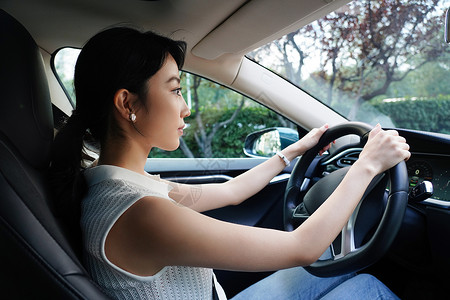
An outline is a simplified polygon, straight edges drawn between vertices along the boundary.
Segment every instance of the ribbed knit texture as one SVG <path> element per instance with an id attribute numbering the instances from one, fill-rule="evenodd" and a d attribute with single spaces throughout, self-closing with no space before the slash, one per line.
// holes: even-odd
<path id="1" fill-rule="evenodd" d="M 111 263 L 106 257 L 104 249 L 107 234 L 119 217 L 132 205 L 137 201 L 147 196 L 156 196 L 172 201 L 168 196 L 170 186 L 154 177 L 146 176 L 122 168 L 111 166 L 99 166 L 85 171 L 85 175 L 89 188 L 87 196 L 82 200 L 82 210 L 81 225 L 83 233 L 84 249 L 84 262 L 93 279 L 101 286 L 108 295 L 115 299 L 212 299 L 212 287 L 213 273 L 212 269 L 205 268 L 178 266 L 167 266 L 153 276 L 137 276 L 122 269 Z M 219 288 L 220 299 L 224 299 L 220 285 Z"/>

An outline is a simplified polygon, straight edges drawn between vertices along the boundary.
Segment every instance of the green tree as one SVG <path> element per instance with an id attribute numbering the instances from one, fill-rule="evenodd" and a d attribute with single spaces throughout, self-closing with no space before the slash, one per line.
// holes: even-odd
<path id="1" fill-rule="evenodd" d="M 446 53 L 441 56 L 440 61 L 436 61 L 428 63 L 419 69 L 409 73 L 402 82 L 394 82 L 389 88 L 386 93 L 386 97 L 390 98 L 401 97 L 435 97 L 439 95 L 450 95 L 450 86 L 448 83 L 450 76 L 450 54 Z"/>

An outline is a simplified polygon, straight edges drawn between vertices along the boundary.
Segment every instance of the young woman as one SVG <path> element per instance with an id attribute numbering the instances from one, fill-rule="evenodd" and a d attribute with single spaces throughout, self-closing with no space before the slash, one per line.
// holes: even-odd
<path id="1" fill-rule="evenodd" d="M 211 268 L 231 270 L 258 271 L 286 269 L 275 273 L 236 296 L 237 299 L 300 299 L 352 297 L 372 299 L 396 298 L 384 285 L 371 276 L 354 274 L 324 279 L 311 276 L 299 267 L 313 263 L 323 254 L 347 221 L 373 176 L 410 157 L 409 147 L 396 131 L 382 131 L 378 125 L 372 131 L 359 159 L 352 167 L 340 185 L 324 204 L 303 224 L 293 232 L 287 232 L 242 226 L 215 220 L 199 213 L 211 209 L 238 204 L 258 192 L 286 166 L 284 160 L 276 156 L 226 183 L 194 186 L 201 193 L 191 193 L 192 186 L 169 182 L 147 174 L 144 169 L 148 154 L 153 147 L 174 151 L 179 145 L 179 137 L 183 134 L 184 118 L 191 114 L 181 94 L 179 71 L 183 65 L 185 43 L 129 28 L 111 28 L 98 34 L 88 41 L 81 52 L 75 68 L 76 109 L 56 138 L 52 167 L 53 175 L 59 179 L 58 186 L 71 192 L 74 185 L 81 205 L 81 227 L 83 235 L 84 261 L 94 280 L 111 296 L 118 299 L 210 299 L 214 296 L 225 299 L 223 292 L 215 278 Z M 101 149 L 97 166 L 81 171 L 83 136 L 88 132 L 100 143 Z M 313 146 L 327 129 L 325 124 L 281 152 L 290 160 L 302 154 Z"/>

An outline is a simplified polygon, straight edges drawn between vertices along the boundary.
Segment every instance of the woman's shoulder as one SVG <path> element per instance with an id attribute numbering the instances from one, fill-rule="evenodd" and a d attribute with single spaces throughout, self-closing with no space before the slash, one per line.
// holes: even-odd
<path id="1" fill-rule="evenodd" d="M 103 186 L 118 185 L 122 187 L 128 187 L 133 189 L 149 191 L 168 197 L 168 192 L 172 189 L 169 185 L 160 179 L 159 175 L 152 175 L 148 174 L 146 175 L 140 174 L 125 168 L 111 165 L 100 165 L 85 170 L 84 175 L 89 189 L 95 186 Z"/>
<path id="2" fill-rule="evenodd" d="M 163 198 L 172 201 L 169 197 L 168 193 L 171 187 L 166 183 L 154 177 L 142 175 L 124 168 L 106 165 L 100 165 L 84 171 L 84 175 L 88 189 L 86 194 L 81 203 L 82 215 L 89 214 L 93 214 L 97 216 L 102 215 L 107 211 L 107 213 L 121 213 L 138 201 L 146 197 L 154 197 Z"/>

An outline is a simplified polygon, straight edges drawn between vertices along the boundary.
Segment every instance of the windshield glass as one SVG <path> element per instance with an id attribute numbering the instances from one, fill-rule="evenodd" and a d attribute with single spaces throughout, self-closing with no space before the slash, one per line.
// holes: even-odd
<path id="1" fill-rule="evenodd" d="M 362 0 L 353 2 L 302 28 L 251 52 L 247 56 L 262 65 L 286 78 L 314 97 L 350 120 L 367 122 L 373 125 L 380 123 L 385 127 L 396 127 L 446 133 L 450 133 L 450 46 L 444 42 L 444 17 L 446 9 L 450 6 L 450 0 L 375 0 Z"/>

